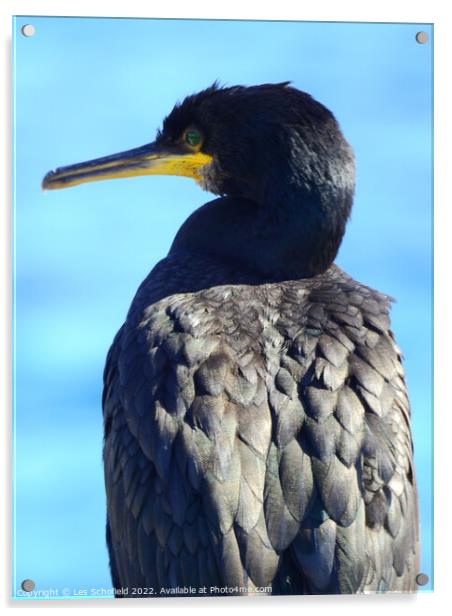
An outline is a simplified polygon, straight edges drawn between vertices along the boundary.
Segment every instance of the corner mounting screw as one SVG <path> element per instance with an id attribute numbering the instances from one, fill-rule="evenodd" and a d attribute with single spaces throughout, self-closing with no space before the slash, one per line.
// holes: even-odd
<path id="1" fill-rule="evenodd" d="M 418 586 L 424 586 L 428 583 L 429 579 L 428 575 L 427 575 L 423 573 L 419 573 L 416 577 L 416 582 Z"/>
<path id="2" fill-rule="evenodd" d="M 21 29 L 22 34 L 26 37 L 33 37 L 36 31 L 35 27 L 31 24 L 25 24 Z"/>
<path id="3" fill-rule="evenodd" d="M 30 592 L 34 590 L 35 586 L 36 586 L 34 581 L 30 579 L 26 579 L 22 581 L 21 586 L 22 590 L 23 590 L 26 592 Z"/>
<path id="4" fill-rule="evenodd" d="M 417 32 L 415 37 L 417 42 L 420 44 L 426 44 L 428 41 L 429 40 L 428 33 L 424 31 L 419 31 L 421 32 Z"/>

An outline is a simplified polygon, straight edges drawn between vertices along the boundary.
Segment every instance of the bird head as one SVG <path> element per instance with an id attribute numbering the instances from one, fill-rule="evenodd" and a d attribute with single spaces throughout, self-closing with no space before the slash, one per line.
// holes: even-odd
<path id="1" fill-rule="evenodd" d="M 272 268 L 271 257 L 263 255 L 280 245 L 280 262 L 290 259 L 297 265 L 293 271 L 309 276 L 323 269 L 334 259 L 341 241 L 352 204 L 354 188 L 354 156 L 332 113 L 308 94 L 290 86 L 289 82 L 248 86 L 221 87 L 216 84 L 179 102 L 164 120 L 154 142 L 131 150 L 54 170 L 43 177 L 43 189 L 63 188 L 92 181 L 143 175 L 178 175 L 193 178 L 207 191 L 227 198 L 214 201 L 216 213 L 203 211 L 203 221 L 197 216 L 198 231 L 191 230 L 191 241 L 199 245 L 201 221 L 204 225 L 203 243 L 215 227 L 217 236 L 226 234 L 225 224 L 229 225 L 229 241 L 232 236 L 256 243 L 256 262 L 268 272 Z M 240 252 L 238 248 L 227 245 L 223 251 L 226 256 Z M 216 237 L 207 248 L 212 252 L 218 242 Z M 243 231 L 252 224 L 248 239 Z M 223 219 L 220 209 L 229 204 Z"/>
<path id="2" fill-rule="evenodd" d="M 220 87 L 216 84 L 196 94 L 186 97 L 166 118 L 153 143 L 112 155 L 57 169 L 48 173 L 43 180 L 43 189 L 64 188 L 87 182 L 142 175 L 179 175 L 193 178 L 205 189 L 215 194 L 249 198 L 258 202 L 265 198 L 275 185 L 281 190 L 283 182 L 303 189 L 307 194 L 324 191 L 327 184 L 338 190 L 353 190 L 354 180 L 353 154 L 330 111 L 309 95 L 290 86 L 288 82 L 247 87 L 242 86 Z"/>

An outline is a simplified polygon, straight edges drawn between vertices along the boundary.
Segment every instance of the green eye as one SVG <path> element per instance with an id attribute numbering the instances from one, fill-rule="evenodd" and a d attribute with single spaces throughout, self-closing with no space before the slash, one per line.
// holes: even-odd
<path id="1" fill-rule="evenodd" d="M 201 133 L 196 129 L 190 129 L 186 131 L 185 136 L 185 140 L 189 145 L 194 147 L 199 145 L 201 143 L 202 139 Z"/>

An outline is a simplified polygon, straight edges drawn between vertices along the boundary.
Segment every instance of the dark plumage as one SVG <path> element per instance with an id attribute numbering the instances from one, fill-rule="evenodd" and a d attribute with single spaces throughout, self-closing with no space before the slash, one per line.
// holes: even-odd
<path id="1" fill-rule="evenodd" d="M 254 87 L 211 88 L 185 99 L 165 120 L 154 144 L 117 156 L 57 170 L 45 177 L 44 186 L 52 188 L 115 175 L 157 172 L 150 169 L 168 159 L 198 161 L 195 171 L 183 171 L 220 197 L 196 210 L 178 231 L 168 256 L 156 265 L 140 287 L 109 352 L 104 376 L 105 476 L 108 504 L 107 538 L 114 586 L 154 588 L 154 594 L 180 586 L 207 587 L 206 594 L 219 594 L 226 585 L 234 595 L 261 589 L 278 594 L 415 590 L 418 567 L 418 523 L 408 401 L 400 354 L 389 327 L 390 298 L 353 280 L 333 264 L 351 208 L 354 188 L 354 157 L 332 114 L 308 95 L 285 84 L 268 84 Z"/>

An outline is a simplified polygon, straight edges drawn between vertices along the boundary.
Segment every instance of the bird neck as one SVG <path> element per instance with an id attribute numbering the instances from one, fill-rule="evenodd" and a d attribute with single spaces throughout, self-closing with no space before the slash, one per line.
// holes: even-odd
<path id="1" fill-rule="evenodd" d="M 194 212 L 180 228 L 172 245 L 170 254 L 182 250 L 191 253 L 206 254 L 270 281 L 311 277 L 324 271 L 332 264 L 339 248 L 352 202 L 352 194 L 348 191 L 327 197 L 324 190 L 320 196 L 313 191 L 308 195 L 284 194 L 271 194 L 268 190 L 260 203 L 244 198 L 225 197 L 209 202 Z"/>

